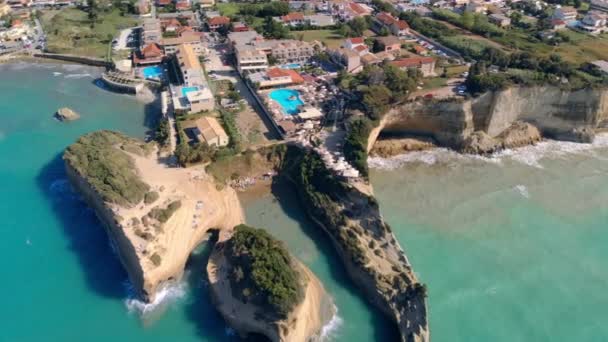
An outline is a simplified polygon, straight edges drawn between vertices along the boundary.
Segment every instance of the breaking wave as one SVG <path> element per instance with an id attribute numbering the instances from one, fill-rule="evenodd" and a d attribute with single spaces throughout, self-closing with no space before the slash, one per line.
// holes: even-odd
<path id="1" fill-rule="evenodd" d="M 608 147 L 608 134 L 598 134 L 593 143 L 581 143 L 550 140 L 546 140 L 533 145 L 513 149 L 509 149 L 498 152 L 488 156 L 468 155 L 462 154 L 455 151 L 444 148 L 440 148 L 422 151 L 411 152 L 388 158 L 374 157 L 368 157 L 368 163 L 371 168 L 392 170 L 409 163 L 419 163 L 431 165 L 456 161 L 481 161 L 499 164 L 507 160 L 516 162 L 538 168 L 543 168 L 541 160 L 547 157 L 558 158 L 573 154 L 590 153 L 594 153 L 594 150 Z"/>
<path id="2" fill-rule="evenodd" d="M 320 334 L 320 341 L 329 341 L 334 340 L 337 336 L 338 331 L 341 327 L 343 323 L 342 318 L 338 314 L 336 307 L 336 312 L 330 321 L 322 327 Z"/>
<path id="3" fill-rule="evenodd" d="M 521 196 L 525 198 L 530 198 L 530 195 L 528 190 L 526 186 L 524 185 L 519 184 L 514 187 L 514 190 L 518 191 Z"/>
<path id="4" fill-rule="evenodd" d="M 125 300 L 125 305 L 130 313 L 135 313 L 143 317 L 155 311 L 157 308 L 161 308 L 174 301 L 185 296 L 187 292 L 187 286 L 185 282 L 179 282 L 168 284 L 159 288 L 156 294 L 154 302 L 147 303 L 142 301 L 136 297 L 136 292 L 130 281 L 126 281 L 125 284 L 128 296 Z"/>

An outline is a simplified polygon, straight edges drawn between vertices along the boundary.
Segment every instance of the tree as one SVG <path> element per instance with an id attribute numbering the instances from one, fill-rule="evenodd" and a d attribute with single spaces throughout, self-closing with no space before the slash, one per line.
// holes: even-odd
<path id="1" fill-rule="evenodd" d="M 391 100 L 392 96 L 390 89 L 383 85 L 372 85 L 363 91 L 363 103 L 366 109 L 368 116 L 373 120 L 377 120 L 381 118 L 388 109 L 388 106 Z"/>
<path id="2" fill-rule="evenodd" d="M 290 37 L 290 33 L 289 29 L 280 22 L 276 21 L 271 17 L 266 17 L 264 23 L 263 27 L 264 35 L 267 37 L 277 39 L 286 39 Z"/>
<path id="3" fill-rule="evenodd" d="M 461 22 L 462 26 L 468 30 L 470 30 L 473 28 L 475 21 L 475 19 L 472 13 L 470 12 L 465 11 L 461 18 Z"/>
<path id="4" fill-rule="evenodd" d="M 88 18 L 92 27 L 93 27 L 98 17 L 98 6 L 96 0 L 90 0 L 88 1 L 89 7 L 87 8 Z"/>

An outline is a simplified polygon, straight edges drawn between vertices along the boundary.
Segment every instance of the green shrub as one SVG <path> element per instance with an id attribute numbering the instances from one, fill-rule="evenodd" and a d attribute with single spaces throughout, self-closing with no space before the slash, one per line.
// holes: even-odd
<path id="1" fill-rule="evenodd" d="M 147 205 L 152 203 L 156 201 L 159 197 L 159 196 L 158 192 L 154 191 L 150 191 L 152 192 L 147 192 L 144 196 L 144 203 Z"/>
<path id="2" fill-rule="evenodd" d="M 251 301 L 256 304 L 267 308 L 272 312 L 271 317 L 282 319 L 303 299 L 303 288 L 299 275 L 293 268 L 291 257 L 281 242 L 275 239 L 263 229 L 257 229 L 244 225 L 240 225 L 235 228 L 235 233 L 228 243 L 227 248 L 227 255 L 234 265 L 238 265 L 232 270 L 230 279 L 234 295 L 246 302 Z"/>
<path id="3" fill-rule="evenodd" d="M 105 201 L 126 207 L 131 207 L 141 202 L 150 187 L 140 179 L 136 172 L 136 167 L 132 158 L 120 149 L 136 150 L 145 153 L 145 144 L 139 141 L 116 132 L 108 131 L 98 131 L 83 136 L 75 143 L 69 146 L 62 157 L 79 175 L 85 179 L 101 197 Z"/>
<path id="4" fill-rule="evenodd" d="M 158 207 L 151 209 L 147 216 L 153 219 L 155 219 L 162 223 L 166 223 L 171 217 L 181 206 L 181 201 L 177 200 L 169 204 L 166 208 L 162 209 Z"/>

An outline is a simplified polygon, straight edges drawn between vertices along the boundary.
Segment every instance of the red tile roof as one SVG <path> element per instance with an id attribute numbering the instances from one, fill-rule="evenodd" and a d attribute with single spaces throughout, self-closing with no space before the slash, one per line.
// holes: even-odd
<path id="1" fill-rule="evenodd" d="M 209 18 L 208 23 L 210 26 L 227 25 L 230 23 L 230 18 L 228 17 L 223 16 L 219 16 L 217 17 Z"/>
<path id="2" fill-rule="evenodd" d="M 292 82 L 297 84 L 304 83 L 304 79 L 303 78 L 299 73 L 294 70 L 288 69 L 289 70 L 285 70 L 292 80 Z"/>
<path id="3" fill-rule="evenodd" d="M 171 4 L 174 1 L 170 0 L 157 0 L 157 5 L 164 6 Z"/>
<path id="4" fill-rule="evenodd" d="M 359 15 L 363 15 L 368 14 L 370 13 L 364 8 L 358 4 L 353 2 L 350 2 L 348 5 L 352 11 Z"/>
<path id="5" fill-rule="evenodd" d="M 352 49 L 354 49 L 354 50 L 358 52 L 362 52 L 369 49 L 368 48 L 368 47 L 364 45 L 358 45 Z"/>
<path id="6" fill-rule="evenodd" d="M 376 17 L 376 19 L 383 23 L 385 25 L 391 25 L 395 23 L 397 23 L 397 19 L 393 17 L 390 13 L 386 12 L 380 12 Z"/>
<path id="7" fill-rule="evenodd" d="M 267 74 L 269 78 L 284 77 L 289 76 L 284 70 L 277 67 L 275 67 L 267 70 Z"/>
<path id="8" fill-rule="evenodd" d="M 152 43 L 147 45 L 143 48 L 141 52 L 144 58 L 152 58 L 159 57 L 163 55 L 163 51 L 156 43 Z"/>
<path id="9" fill-rule="evenodd" d="M 415 67 L 420 66 L 424 64 L 429 64 L 435 62 L 434 58 L 430 57 L 410 57 L 412 58 L 407 58 L 390 62 L 390 64 L 399 68 L 408 67 Z"/>
<path id="10" fill-rule="evenodd" d="M 300 21 L 304 20 L 304 15 L 301 13 L 295 12 L 291 12 L 293 13 L 290 13 L 281 17 L 282 22 Z"/>
<path id="11" fill-rule="evenodd" d="M 362 37 L 354 37 L 349 39 L 351 44 L 363 44 L 364 42 L 364 38 Z"/>
<path id="12" fill-rule="evenodd" d="M 304 83 L 304 80 L 302 76 L 294 70 L 287 69 L 283 69 L 276 67 L 267 70 L 267 76 L 271 78 L 286 77 L 290 77 L 293 83 Z"/>
<path id="13" fill-rule="evenodd" d="M 397 23 L 398 28 L 401 30 L 405 30 L 409 29 L 409 26 L 407 22 L 403 20 L 399 20 Z"/>

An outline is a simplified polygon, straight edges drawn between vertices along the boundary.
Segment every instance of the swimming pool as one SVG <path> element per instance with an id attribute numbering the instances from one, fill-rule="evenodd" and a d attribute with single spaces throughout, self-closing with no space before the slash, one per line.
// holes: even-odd
<path id="1" fill-rule="evenodd" d="M 147 67 L 143 68 L 143 75 L 145 79 L 159 79 L 162 77 L 164 72 L 162 67 L 160 66 L 149 66 L 151 67 Z"/>
<path id="2" fill-rule="evenodd" d="M 199 88 L 195 86 L 191 86 L 193 87 L 184 87 L 181 89 L 182 95 L 183 96 L 185 97 L 188 94 L 186 93 L 197 91 L 199 90 Z"/>
<path id="3" fill-rule="evenodd" d="M 274 100 L 280 104 L 283 110 L 284 114 L 289 115 L 294 115 L 298 113 L 298 107 L 305 103 L 300 99 L 298 91 L 290 89 L 278 89 L 270 92 L 269 95 L 270 99 Z"/>
<path id="4" fill-rule="evenodd" d="M 290 64 L 285 64 L 280 67 L 283 69 L 300 69 L 301 67 L 301 65 L 297 63 L 288 63 Z"/>

